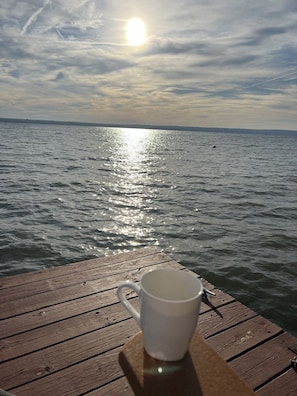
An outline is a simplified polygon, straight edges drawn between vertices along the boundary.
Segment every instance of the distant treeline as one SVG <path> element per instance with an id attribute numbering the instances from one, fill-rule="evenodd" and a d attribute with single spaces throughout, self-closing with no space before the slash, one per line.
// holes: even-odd
<path id="1" fill-rule="evenodd" d="M 85 122 L 67 121 L 43 120 L 28 119 L 0 118 L 0 122 L 22 123 L 39 124 L 65 125 L 82 126 L 106 127 L 121 128 L 153 129 L 160 130 L 176 130 L 183 131 L 204 132 L 238 133 L 271 134 L 280 134 L 293 135 L 297 136 L 297 131 L 289 130 L 267 129 L 253 129 L 231 128 L 221 128 L 201 127 L 183 126 L 161 125 L 130 124 L 126 124 L 122 125 L 118 124 L 96 123 Z"/>

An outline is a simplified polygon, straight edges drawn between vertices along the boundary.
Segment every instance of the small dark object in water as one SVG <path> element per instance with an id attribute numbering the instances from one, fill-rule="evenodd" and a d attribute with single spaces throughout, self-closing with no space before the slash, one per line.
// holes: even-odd
<path id="1" fill-rule="evenodd" d="M 213 145 L 213 148 L 216 148 L 216 145 Z"/>

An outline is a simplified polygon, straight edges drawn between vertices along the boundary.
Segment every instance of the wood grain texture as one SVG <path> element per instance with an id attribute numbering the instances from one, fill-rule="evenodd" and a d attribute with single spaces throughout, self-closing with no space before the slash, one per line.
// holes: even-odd
<path id="1" fill-rule="evenodd" d="M 91 315 L 93 310 L 97 310 L 102 307 L 117 303 L 116 293 L 115 288 L 110 290 L 104 291 L 91 295 L 82 297 L 77 299 L 57 304 L 30 312 L 4 319 L 0 321 L 0 340 L 7 337 L 11 337 L 16 334 L 22 333 L 56 322 L 69 319 L 73 322 L 77 319 L 73 318 L 78 315 Z M 210 296 L 206 302 L 202 302 L 200 312 L 203 313 L 217 308 L 230 302 L 235 301 L 233 297 L 213 288 L 216 293 L 216 296 Z M 204 279 L 202 281 L 205 287 L 209 287 L 209 285 Z"/>
<path id="2" fill-rule="evenodd" d="M 114 380 L 119 378 L 123 375 L 120 367 L 118 363 L 118 356 L 121 350 L 121 347 L 110 350 L 92 358 L 69 367 L 65 369 L 39 379 L 38 381 L 34 381 L 10 390 L 10 391 L 18 396 L 28 396 L 37 395 L 48 396 L 59 395 L 76 396 L 84 394 L 89 391 L 103 386 Z"/>
<path id="3" fill-rule="evenodd" d="M 288 396 L 296 396 L 297 392 L 297 371 L 292 368 L 287 371 L 261 388 L 257 391 L 257 395 L 262 396 L 273 396 L 277 395 Z"/>
<path id="4" fill-rule="evenodd" d="M 122 377 L 118 379 L 107 384 L 103 387 L 98 388 L 86 394 L 86 396 L 108 396 L 112 395 L 123 396 L 135 396 L 126 378 Z"/>
<path id="5" fill-rule="evenodd" d="M 62 396 L 69 395 L 87 395 L 91 396 L 118 395 L 131 396 L 133 393 L 118 363 L 118 356 L 125 342 L 139 330 L 135 321 L 117 300 L 116 288 L 119 283 L 127 279 L 138 282 L 144 273 L 154 268 L 167 267 L 188 271 L 189 270 L 155 248 L 145 248 L 122 254 L 75 263 L 42 271 L 0 279 L 0 373 L 0 387 L 9 390 L 19 396 L 52 395 Z M 205 288 L 215 291 L 215 295 L 202 302 L 197 329 L 206 338 L 208 343 L 255 389 L 260 396 L 291 396 L 296 388 L 296 372 L 288 366 L 293 354 L 287 349 L 287 344 L 293 344 L 297 339 L 235 300 L 233 297 L 217 289 L 205 279 L 201 278 Z M 133 291 L 127 296 L 135 307 L 139 307 L 139 300 Z"/>
<path id="6" fill-rule="evenodd" d="M 281 333 L 282 329 L 264 318 L 260 316 L 256 316 L 229 329 L 212 337 L 207 340 L 214 349 L 219 352 L 222 357 L 226 360 L 229 360 L 262 343 Z"/>
<path id="7" fill-rule="evenodd" d="M 88 282 L 127 272 L 131 269 L 131 262 L 127 261 L 113 263 L 113 265 L 102 265 L 102 260 L 96 259 L 97 261 L 91 260 L 97 265 L 93 268 L 86 270 L 87 265 L 83 262 L 72 265 L 72 269 L 76 269 L 74 272 L 68 273 L 69 269 L 66 266 L 62 267 L 65 272 L 59 271 L 60 275 L 45 278 L 29 283 L 24 283 L 14 287 L 7 287 L 3 289 L 0 289 L 0 300 L 1 304 L 12 300 L 16 300 L 56 290 L 78 284 L 85 284 Z M 169 257 L 161 253 L 155 253 L 157 254 L 141 256 L 133 262 L 133 267 L 143 268 L 169 261 Z M 53 276 L 53 271 L 50 272 Z"/>
<path id="8" fill-rule="evenodd" d="M 240 303 L 236 301 L 218 308 L 215 308 L 199 316 L 198 327 L 199 332 L 206 338 L 214 335 L 256 316 L 256 313 Z"/>
<path id="9" fill-rule="evenodd" d="M 119 324 L 130 317 L 120 304 L 117 304 L 112 306 L 103 308 L 77 317 L 62 321 L 18 335 L 6 338 L 0 341 L 0 361 L 4 362 L 4 361 L 42 349 L 52 345 L 67 341 L 79 336 L 101 329 L 109 328 L 110 325 L 115 324 Z"/>
<path id="10" fill-rule="evenodd" d="M 135 250 L 125 253 L 120 253 L 116 255 L 112 255 L 78 262 L 68 264 L 39 271 L 20 274 L 8 277 L 0 278 L 0 289 L 10 287 L 22 285 L 26 283 L 32 283 L 41 280 L 63 276 L 65 273 L 72 274 L 76 272 L 81 272 L 83 268 L 86 271 L 99 267 L 101 268 L 113 265 L 117 266 L 122 263 L 127 261 L 131 263 L 131 268 L 137 268 L 137 261 L 142 259 L 143 257 L 158 254 L 164 255 L 169 259 L 169 257 L 154 247 L 148 247 Z"/>
<path id="11" fill-rule="evenodd" d="M 264 344 L 261 345 L 257 348 L 250 351 L 229 363 L 247 382 L 253 389 L 262 385 L 265 381 L 272 380 L 277 374 L 282 372 L 290 367 L 290 359 L 295 355 L 288 349 L 288 345 L 292 344 L 296 338 L 287 333 L 283 333 Z"/>
<path id="12" fill-rule="evenodd" d="M 119 273 L 95 280 L 87 281 L 82 278 L 75 284 L 57 289 L 50 290 L 46 292 L 38 294 L 34 294 L 30 296 L 22 298 L 20 303 L 19 299 L 0 303 L 0 319 L 3 319 L 27 312 L 33 311 L 64 302 L 65 301 L 74 300 L 81 297 L 95 294 L 108 289 L 115 288 L 118 284 L 124 280 L 129 279 L 133 281 L 139 281 L 142 275 L 147 271 L 146 267 L 138 267 L 127 272 L 123 273 Z M 173 261 L 166 262 L 166 266 L 172 268 L 180 269 L 180 265 Z M 155 265 L 150 265 L 149 269 L 159 268 L 164 266 L 163 262 Z"/>
<path id="13" fill-rule="evenodd" d="M 22 356 L 15 361 L 11 360 L 2 364 L 1 370 L 2 386 L 8 389 L 14 386 L 18 386 L 64 369 L 72 365 L 78 364 L 80 362 L 97 356 L 122 345 L 134 334 L 139 331 L 136 323 L 133 319 L 129 319 L 118 324 L 109 326 L 68 340 L 37 351 L 33 353 Z"/>

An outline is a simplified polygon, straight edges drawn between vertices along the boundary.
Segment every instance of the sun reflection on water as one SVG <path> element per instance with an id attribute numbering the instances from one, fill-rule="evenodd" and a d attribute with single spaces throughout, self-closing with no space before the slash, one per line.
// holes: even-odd
<path id="1" fill-rule="evenodd" d="M 150 175 L 150 171 L 151 165 L 148 152 L 152 137 L 151 131 L 146 129 L 122 128 L 117 130 L 118 134 L 117 146 L 113 150 L 112 162 L 117 181 L 112 187 L 113 193 L 109 199 L 111 205 L 114 209 L 114 232 L 121 234 L 125 234 L 131 245 L 131 240 L 138 241 L 133 243 L 141 245 L 141 239 L 147 239 L 151 231 L 151 224 L 152 220 L 149 208 L 152 206 L 154 191 L 151 186 Z"/>
<path id="2" fill-rule="evenodd" d="M 122 128 L 122 154 L 126 154 L 126 159 L 127 163 L 134 164 L 140 163 L 144 161 L 146 157 L 146 151 L 148 143 L 150 136 L 150 130 L 146 129 L 130 129 Z"/>

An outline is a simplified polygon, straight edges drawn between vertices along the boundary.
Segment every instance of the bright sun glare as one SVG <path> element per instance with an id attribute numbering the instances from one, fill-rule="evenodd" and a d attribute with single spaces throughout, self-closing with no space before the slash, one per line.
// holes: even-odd
<path id="1" fill-rule="evenodd" d="M 134 18 L 129 20 L 125 28 L 126 34 L 126 38 L 129 45 L 134 46 L 139 46 L 143 44 L 146 40 L 146 29 L 145 25 L 141 19 L 137 18 Z"/>

